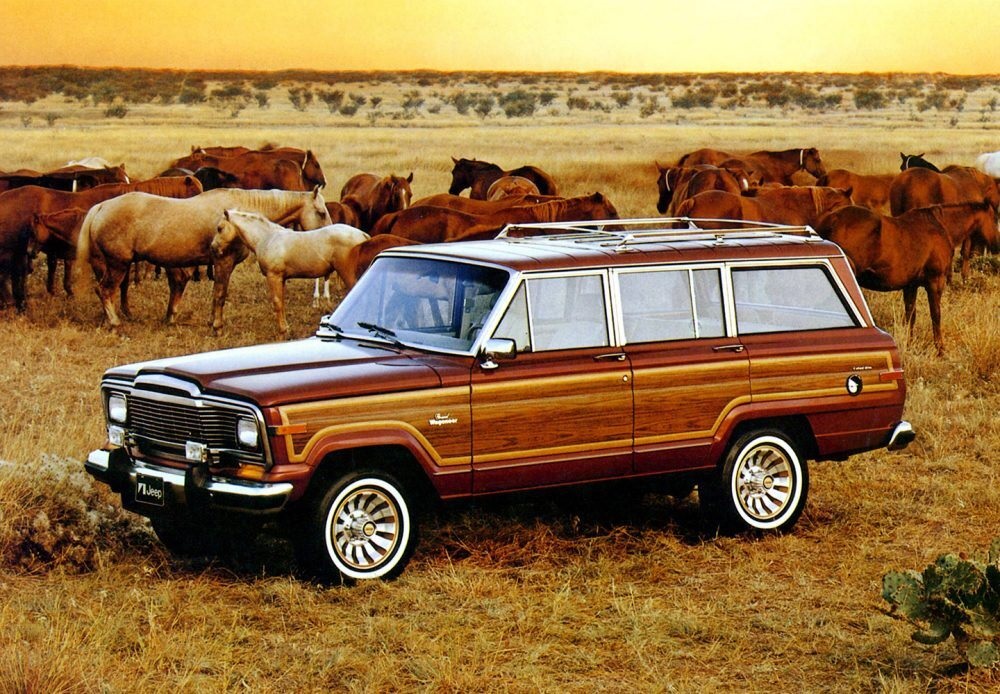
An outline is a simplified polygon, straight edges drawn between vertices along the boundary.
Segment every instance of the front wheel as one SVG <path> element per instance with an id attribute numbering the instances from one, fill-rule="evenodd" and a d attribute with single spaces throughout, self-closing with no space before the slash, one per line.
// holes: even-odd
<path id="1" fill-rule="evenodd" d="M 336 480 L 308 513 L 296 539 L 299 558 L 306 566 L 325 577 L 340 577 L 352 580 L 393 578 L 401 573 L 415 548 L 417 535 L 404 487 L 392 475 L 379 471 L 369 470 L 349 473 Z"/>
<path id="2" fill-rule="evenodd" d="M 712 512 L 721 514 L 723 520 L 739 529 L 772 530 L 787 530 L 793 526 L 804 509 L 808 490 L 808 467 L 796 444 L 780 430 L 758 430 L 741 435 L 728 449 L 722 468 L 716 476 L 706 481 L 699 492 L 703 507 Z"/>

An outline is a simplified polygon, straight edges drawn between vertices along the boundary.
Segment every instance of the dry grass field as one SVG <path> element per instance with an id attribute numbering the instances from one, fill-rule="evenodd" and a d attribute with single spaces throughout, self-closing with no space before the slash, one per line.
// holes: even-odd
<path id="1" fill-rule="evenodd" d="M 0 674 L 0 692 L 153 691 L 808 691 L 996 691 L 1000 675 L 965 668 L 952 643 L 929 648 L 910 641 L 910 627 L 885 615 L 880 579 L 888 569 L 921 568 L 945 551 L 983 554 L 1000 527 L 1000 493 L 996 463 L 1000 442 L 1000 275 L 991 259 L 979 259 L 968 283 L 955 282 L 943 299 L 944 358 L 935 356 L 923 292 L 914 336 L 905 334 L 900 295 L 867 294 L 878 322 L 895 336 L 903 353 L 909 396 L 906 415 L 919 435 L 902 453 L 879 452 L 812 466 L 809 504 L 795 531 L 783 536 L 719 537 L 704 528 L 694 499 L 585 493 L 505 499 L 446 508 L 427 517 L 417 552 L 401 579 L 346 588 L 322 586 L 298 579 L 287 543 L 267 536 L 221 560 L 179 560 L 165 553 L 143 520 L 121 511 L 116 499 L 91 483 L 81 464 L 88 451 L 104 442 L 98 383 L 103 370 L 117 363 L 274 340 L 275 322 L 262 278 L 248 263 L 236 270 L 227 308 L 227 332 L 214 338 L 207 325 L 210 285 L 190 284 L 180 326 L 162 327 L 166 281 L 147 279 L 132 291 L 134 320 L 117 336 L 100 327 L 100 309 L 93 296 L 46 296 L 42 261 L 30 277 L 28 313 L 0 312 Z M 234 116 L 213 105 L 136 105 L 121 120 L 58 96 L 0 104 L 1 169 L 46 169 L 90 154 L 125 163 L 134 177 L 152 176 L 194 145 L 277 143 L 313 149 L 325 168 L 330 197 L 357 171 L 413 173 L 415 197 L 446 190 L 453 156 L 479 157 L 509 167 L 531 162 L 551 173 L 568 196 L 601 190 L 624 216 L 655 217 L 655 160 L 665 163 L 698 146 L 738 151 L 818 146 L 826 166 L 871 173 L 896 171 L 900 152 L 922 152 L 938 164 L 971 164 L 978 153 L 1000 149 L 988 86 L 969 90 L 963 109 L 917 109 L 917 95 L 873 112 L 854 108 L 850 88 L 832 79 L 816 91 L 844 94 L 842 107 L 825 110 L 759 105 L 682 109 L 662 95 L 663 110 L 643 117 L 638 97 L 620 110 L 567 110 L 567 81 L 589 98 L 622 90 L 594 78 L 561 76 L 554 104 L 528 117 L 460 115 L 450 106 L 430 108 L 457 87 L 359 82 L 337 88 L 384 98 L 379 116 L 330 114 L 322 103 L 299 112 L 273 86 L 269 108 L 248 107 Z M 289 284 L 289 319 L 294 337 L 311 335 L 323 310 L 311 306 L 312 282 Z M 414 89 L 427 98 L 411 117 L 391 117 Z"/>

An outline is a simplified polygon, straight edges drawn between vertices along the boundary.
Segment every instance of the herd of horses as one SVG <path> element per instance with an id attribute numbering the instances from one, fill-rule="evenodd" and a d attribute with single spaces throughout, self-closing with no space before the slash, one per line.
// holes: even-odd
<path id="1" fill-rule="evenodd" d="M 315 301 L 320 301 L 320 280 L 326 278 L 323 296 L 329 298 L 329 277 L 335 273 L 350 288 L 379 252 L 394 246 L 491 238 L 509 223 L 618 219 L 616 207 L 601 192 L 563 198 L 553 177 L 532 164 L 510 169 L 476 159 L 454 158 L 450 190 L 413 201 L 412 176 L 360 173 L 346 180 L 336 201 L 324 199 L 325 173 L 312 151 L 268 145 L 256 150 L 244 147 L 197 147 L 170 163 L 159 176 L 143 181 L 130 181 L 123 167 L 100 160 L 73 162 L 51 172 L 18 171 L 0 175 L 0 303 L 13 303 L 20 312 L 26 308 L 25 279 L 37 251 L 46 254 L 48 292 L 56 293 L 57 263 L 64 263 L 63 288 L 72 296 L 74 264 L 78 281 L 93 277 L 107 324 L 116 329 L 129 314 L 128 289 L 136 263 L 149 263 L 166 272 L 169 294 L 165 322 L 173 323 L 186 286 L 197 268 L 206 266 L 214 283 L 211 326 L 218 334 L 223 328 L 223 310 L 233 269 L 252 254 L 267 282 L 281 335 L 289 333 L 284 308 L 284 283 L 289 278 L 316 278 Z M 810 227 L 843 248 L 863 287 L 879 291 L 903 291 L 906 322 L 913 328 L 916 291 L 922 286 L 928 295 L 935 345 L 941 353 L 940 301 L 958 249 L 963 280 L 972 254 L 982 249 L 1000 251 L 997 222 L 1000 195 L 997 180 L 977 167 L 951 166 L 939 169 L 920 155 L 903 155 L 899 174 L 863 175 L 841 169 L 826 171 L 816 147 L 738 154 L 712 149 L 695 149 L 668 167 L 657 163 L 658 210 L 680 226 L 695 220 L 700 228 L 722 227 L 730 220 L 763 221 Z"/>

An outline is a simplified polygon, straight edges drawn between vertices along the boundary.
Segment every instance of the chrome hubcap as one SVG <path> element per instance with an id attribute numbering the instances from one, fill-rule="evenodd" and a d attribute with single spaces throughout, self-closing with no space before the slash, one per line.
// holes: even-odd
<path id="1" fill-rule="evenodd" d="M 361 488 L 346 496 L 335 510 L 333 526 L 331 530 L 332 546 L 342 561 L 354 569 L 372 570 L 391 557 L 399 539 L 400 521 L 399 511 L 389 496 L 379 489 Z"/>
<path id="2" fill-rule="evenodd" d="M 781 514 L 786 508 L 790 500 L 795 482 L 792 465 L 784 451 L 774 445 L 761 445 L 754 448 L 743 457 L 737 472 L 736 495 L 743 510 L 757 520 L 769 520 Z"/>

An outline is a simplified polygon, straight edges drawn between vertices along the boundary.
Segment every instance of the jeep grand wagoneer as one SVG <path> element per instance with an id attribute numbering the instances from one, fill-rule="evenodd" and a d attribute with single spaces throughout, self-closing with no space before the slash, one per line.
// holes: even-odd
<path id="1" fill-rule="evenodd" d="M 806 505 L 809 460 L 843 459 L 856 452 L 906 446 L 914 432 L 902 418 L 905 388 L 899 354 L 891 337 L 876 326 L 842 251 L 805 228 L 742 226 L 719 232 L 671 228 L 667 219 L 509 227 L 497 240 L 403 247 L 380 254 L 358 284 L 309 339 L 171 358 L 109 369 L 102 380 L 109 444 L 89 455 L 86 470 L 120 494 L 125 507 L 150 518 L 159 537 L 173 550 L 191 550 L 236 522 L 247 528 L 266 519 L 286 523 L 301 561 L 326 574 L 356 579 L 393 577 L 403 569 L 416 543 L 415 516 L 429 495 L 442 500 L 623 479 L 650 486 L 661 481 L 696 482 L 702 506 L 736 528 L 783 530 L 792 526 Z"/>

